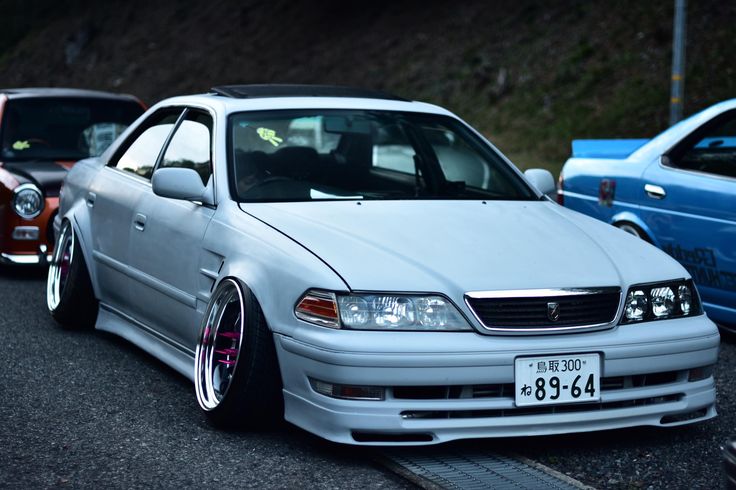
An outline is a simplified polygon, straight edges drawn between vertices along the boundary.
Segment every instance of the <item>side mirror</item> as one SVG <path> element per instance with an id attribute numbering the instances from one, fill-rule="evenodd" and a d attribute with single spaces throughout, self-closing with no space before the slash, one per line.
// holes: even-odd
<path id="1" fill-rule="evenodd" d="M 195 170 L 188 168 L 170 167 L 172 168 L 159 168 L 153 173 L 152 180 L 152 188 L 154 193 L 160 196 L 174 199 L 194 201 L 210 205 L 214 204 L 212 189 L 210 185 L 206 186 L 203 184 L 200 176 Z"/>
<path id="2" fill-rule="evenodd" d="M 556 199 L 556 184 L 553 175 L 547 169 L 529 169 L 524 172 L 524 174 L 528 181 L 542 193 L 554 200 Z"/>

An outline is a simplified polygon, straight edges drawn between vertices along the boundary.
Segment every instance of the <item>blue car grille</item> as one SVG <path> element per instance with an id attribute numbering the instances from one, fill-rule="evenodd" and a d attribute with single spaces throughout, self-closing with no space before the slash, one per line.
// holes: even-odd
<path id="1" fill-rule="evenodd" d="M 485 327 L 491 329 L 498 328 L 522 331 L 526 329 L 554 329 L 568 327 L 580 327 L 613 323 L 617 314 L 621 295 L 620 288 L 605 288 L 594 294 L 586 294 L 538 297 L 484 298 L 467 297 L 467 303 Z M 550 310 L 556 303 L 558 311 L 554 315 Z"/>

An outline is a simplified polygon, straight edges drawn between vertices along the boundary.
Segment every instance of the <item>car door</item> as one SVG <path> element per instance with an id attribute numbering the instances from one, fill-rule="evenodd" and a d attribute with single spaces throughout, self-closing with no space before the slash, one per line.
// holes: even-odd
<path id="1" fill-rule="evenodd" d="M 86 197 L 86 202 L 90 210 L 90 219 L 93 255 L 99 289 L 99 299 L 104 304 L 124 312 L 128 309 L 130 279 L 127 266 L 130 258 L 128 242 L 134 223 L 134 210 L 144 195 L 150 192 L 150 179 L 155 162 L 177 119 L 182 112 L 181 108 L 158 111 L 150 116 L 130 135 L 96 176 Z"/>
<path id="2" fill-rule="evenodd" d="M 736 111 L 729 111 L 713 119 L 693 132 L 645 170 L 641 191 L 643 196 L 642 217 L 663 249 L 688 268 L 699 288 L 709 314 L 716 321 L 726 321 L 724 315 L 733 317 L 736 312 Z"/>
<path id="3" fill-rule="evenodd" d="M 214 207 L 189 201 L 158 197 L 149 186 L 136 204 L 134 221 L 137 225 L 132 228 L 129 245 L 131 251 L 130 264 L 134 271 L 131 302 L 135 318 L 154 329 L 170 343 L 184 350 L 194 350 L 201 316 L 206 306 L 209 290 L 203 286 L 212 282 L 203 281 L 199 269 L 201 245 L 208 224 L 214 213 Z M 188 108 L 163 152 L 155 171 L 165 167 L 184 167 L 196 170 L 205 185 L 213 185 L 211 157 L 213 118 L 208 112 Z"/>

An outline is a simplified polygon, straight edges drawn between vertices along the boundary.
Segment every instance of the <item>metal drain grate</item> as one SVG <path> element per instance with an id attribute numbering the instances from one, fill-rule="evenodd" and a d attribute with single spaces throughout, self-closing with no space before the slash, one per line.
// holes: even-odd
<path id="1" fill-rule="evenodd" d="M 458 454 L 453 452 L 433 451 L 414 452 L 403 450 L 393 450 L 382 453 L 385 459 L 402 469 L 420 477 L 414 482 L 426 488 L 460 489 L 464 490 L 485 489 L 519 489 L 579 490 L 587 486 L 563 475 L 559 478 L 512 457 L 497 454 L 479 453 Z M 427 481 L 430 485 L 423 485 Z"/>

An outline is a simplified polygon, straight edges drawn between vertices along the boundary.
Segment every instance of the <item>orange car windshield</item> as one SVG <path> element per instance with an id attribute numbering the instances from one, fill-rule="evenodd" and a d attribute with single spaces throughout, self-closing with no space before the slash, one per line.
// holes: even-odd
<path id="1" fill-rule="evenodd" d="M 131 100 L 124 100 L 66 97 L 29 97 L 8 100 L 4 108 L 2 121 L 0 123 L 0 159 L 7 161 L 17 161 L 45 159 L 50 160 L 77 160 L 101 154 L 143 111 L 143 107 Z"/>

